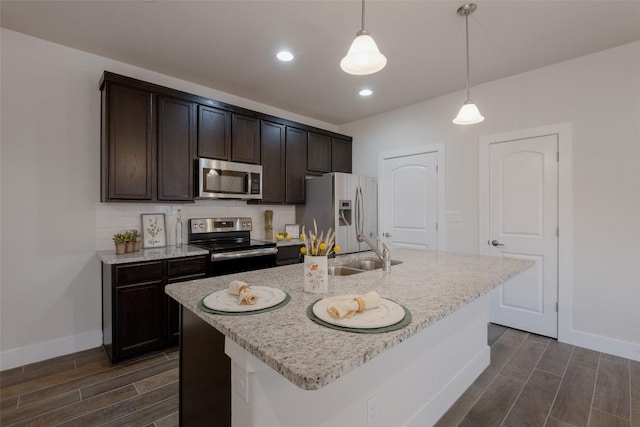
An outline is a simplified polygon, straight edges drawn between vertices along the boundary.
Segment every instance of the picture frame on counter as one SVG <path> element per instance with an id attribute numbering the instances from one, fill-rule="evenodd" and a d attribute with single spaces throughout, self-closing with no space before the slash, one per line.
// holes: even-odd
<path id="1" fill-rule="evenodd" d="M 286 224 L 285 227 L 285 233 L 289 234 L 290 235 L 294 238 L 298 238 L 300 234 L 300 228 L 299 224 Z"/>
<path id="2" fill-rule="evenodd" d="M 162 247 L 166 246 L 166 230 L 165 213 L 156 213 L 154 214 L 141 214 L 142 230 L 142 247 L 147 248 Z"/>

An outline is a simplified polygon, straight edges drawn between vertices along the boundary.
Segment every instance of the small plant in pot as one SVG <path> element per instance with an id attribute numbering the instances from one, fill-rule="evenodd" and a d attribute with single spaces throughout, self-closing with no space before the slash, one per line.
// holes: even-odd
<path id="1" fill-rule="evenodd" d="M 112 238 L 114 242 L 116 250 L 116 254 L 121 254 L 125 253 L 126 247 L 126 238 L 124 233 L 115 233 Z"/>
<path id="2" fill-rule="evenodd" d="M 134 246 L 135 238 L 132 233 L 132 230 L 126 230 L 123 234 L 125 238 L 125 253 L 129 253 L 134 251 Z"/>
<path id="3" fill-rule="evenodd" d="M 138 230 L 133 229 L 131 230 L 130 231 L 131 237 L 133 244 L 133 251 L 139 251 L 140 249 L 140 236 Z"/>

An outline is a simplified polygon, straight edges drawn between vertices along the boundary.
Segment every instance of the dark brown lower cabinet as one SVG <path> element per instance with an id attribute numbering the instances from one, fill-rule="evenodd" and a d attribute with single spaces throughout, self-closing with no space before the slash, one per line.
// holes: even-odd
<path id="1" fill-rule="evenodd" d="M 111 363 L 115 364 L 178 344 L 179 332 L 179 305 L 165 294 L 164 288 L 166 284 L 205 277 L 207 270 L 207 255 L 191 257 L 123 264 L 102 265 L 103 321 L 103 342 L 106 353 Z"/>
<path id="2" fill-rule="evenodd" d="M 290 246 L 279 246 L 276 261 L 277 265 L 285 265 L 298 263 L 302 262 L 302 258 L 300 253 L 300 249 L 302 245 L 292 245 Z"/>
<path id="3" fill-rule="evenodd" d="M 179 376 L 179 414 L 181 426 L 200 426 L 231 427 L 231 361 L 224 351 L 225 336 L 187 309 L 181 307 L 181 328 Z"/>

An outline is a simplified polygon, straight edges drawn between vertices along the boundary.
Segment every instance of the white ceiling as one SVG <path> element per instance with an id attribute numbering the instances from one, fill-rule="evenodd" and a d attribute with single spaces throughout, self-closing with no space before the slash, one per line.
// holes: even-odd
<path id="1" fill-rule="evenodd" d="M 460 90 L 465 88 L 464 18 L 457 16 L 456 11 L 465 1 L 366 1 L 366 26 L 389 61 L 386 68 L 371 76 L 351 76 L 341 71 L 339 64 L 360 26 L 361 1 L 241 1 L 19 1 L 1 0 L 0 5 L 1 26 L 6 28 L 186 80 L 337 125 Z M 570 59 L 640 39 L 640 1 L 479 1 L 477 11 L 469 17 L 472 86 Z M 297 56 L 292 63 L 282 63 L 274 58 L 280 48 L 288 48 Z M 363 86 L 374 90 L 374 96 L 362 98 L 357 93 Z M 482 99 L 473 99 L 481 106 Z"/>

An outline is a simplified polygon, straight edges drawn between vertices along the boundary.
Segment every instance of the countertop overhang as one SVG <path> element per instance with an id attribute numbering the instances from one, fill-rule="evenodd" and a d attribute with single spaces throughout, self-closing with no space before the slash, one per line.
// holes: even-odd
<path id="1" fill-rule="evenodd" d="M 311 294 L 303 292 L 303 264 L 298 264 L 172 284 L 166 287 L 167 294 L 251 354 L 302 389 L 313 390 L 321 388 L 394 346 L 404 341 L 533 265 L 532 261 L 443 252 L 398 249 L 393 251 L 393 258 L 403 262 L 393 266 L 390 273 L 377 270 L 346 276 L 330 276 L 329 294 Z M 362 334 L 338 331 L 321 326 L 308 319 L 306 312 L 309 305 L 321 298 L 332 295 L 364 293 L 374 289 L 382 296 L 400 303 L 411 311 L 413 319 L 409 325 L 399 330 L 378 334 Z M 242 280 L 251 285 L 270 286 L 290 293 L 291 301 L 280 309 L 260 314 L 244 316 L 224 316 L 205 313 L 197 308 L 197 304 L 205 295 L 227 288 L 230 280 Z M 338 256 L 334 262 L 337 266 L 356 259 L 375 257 L 372 252 Z"/>

